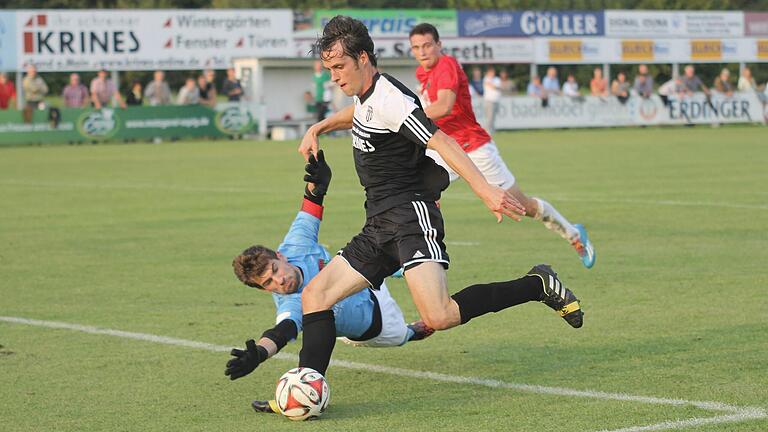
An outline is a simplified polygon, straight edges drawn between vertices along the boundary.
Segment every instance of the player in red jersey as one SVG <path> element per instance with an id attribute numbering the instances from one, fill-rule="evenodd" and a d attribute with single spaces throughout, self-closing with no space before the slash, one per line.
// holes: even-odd
<path id="1" fill-rule="evenodd" d="M 595 260 L 595 252 L 584 227 L 579 224 L 572 224 L 549 203 L 539 198 L 528 196 L 521 191 L 513 175 L 500 156 L 497 148 L 491 137 L 480 125 L 475 118 L 469 88 L 468 78 L 455 58 L 441 52 L 442 47 L 437 29 L 431 24 L 424 23 L 414 26 L 409 35 L 412 52 L 419 64 L 415 74 L 421 85 L 420 94 L 425 106 L 424 112 L 436 123 L 441 130 L 455 139 L 476 165 L 489 183 L 506 189 L 526 208 L 526 216 L 542 221 L 547 228 L 557 233 L 572 244 L 576 249 L 585 267 L 591 268 Z M 460 178 L 435 152 L 428 149 L 427 153 L 449 172 L 451 181 Z"/>

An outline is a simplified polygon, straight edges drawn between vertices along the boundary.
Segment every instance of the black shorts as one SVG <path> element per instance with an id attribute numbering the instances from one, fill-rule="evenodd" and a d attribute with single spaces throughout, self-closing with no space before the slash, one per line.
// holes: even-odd
<path id="1" fill-rule="evenodd" d="M 356 235 L 339 253 L 348 263 L 368 281 L 373 289 L 378 289 L 384 279 L 391 275 L 401 267 L 407 269 L 423 262 L 438 262 L 448 269 L 449 259 L 444 242 L 444 227 L 441 213 L 435 202 L 414 201 L 398 205 L 368 219 L 360 234 Z"/>

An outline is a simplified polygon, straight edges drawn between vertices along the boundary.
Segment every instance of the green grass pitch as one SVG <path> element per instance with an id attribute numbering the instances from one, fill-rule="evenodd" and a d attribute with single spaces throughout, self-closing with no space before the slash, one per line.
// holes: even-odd
<path id="1" fill-rule="evenodd" d="M 497 133 L 496 141 L 524 191 L 548 200 L 573 222 L 586 224 L 599 256 L 593 270 L 585 270 L 568 244 L 535 221 L 497 223 L 463 182 L 452 184 L 442 201 L 452 266 L 448 273 L 451 293 L 475 282 L 516 278 L 538 262 L 550 262 L 582 300 L 586 324 L 575 331 L 543 304 L 528 304 L 475 320 L 467 325 L 397 349 L 361 349 L 337 344 L 334 359 L 441 374 L 577 390 L 722 403 L 764 413 L 768 408 L 768 145 L 768 129 L 761 127 L 687 128 L 542 131 Z M 234 346 L 274 324 L 272 297 L 239 284 L 231 270 L 231 257 L 253 243 L 277 246 L 299 207 L 303 162 L 293 142 L 220 141 L 122 145 L 17 147 L 0 149 L 0 316 L 64 322 Z M 332 393 L 330 409 L 320 421 L 302 424 L 250 411 L 250 400 L 272 395 L 276 378 L 296 363 L 272 358 L 246 378 L 230 383 L 224 375 L 225 353 L 0 321 L 0 428 L 4 431 L 429 431 L 572 431 L 684 429 L 691 418 L 690 431 L 768 431 L 767 418 L 719 423 L 700 420 L 731 414 L 692 405 L 585 397 L 555 389 L 551 394 L 331 367 L 328 376 Z M 349 139 L 322 140 L 334 173 L 320 239 L 332 252 L 343 246 L 363 226 L 363 193 L 354 173 Z M 390 288 L 409 320 L 418 318 L 403 281 L 390 281 Z M 283 352 L 296 355 L 301 342 L 290 344 Z"/>

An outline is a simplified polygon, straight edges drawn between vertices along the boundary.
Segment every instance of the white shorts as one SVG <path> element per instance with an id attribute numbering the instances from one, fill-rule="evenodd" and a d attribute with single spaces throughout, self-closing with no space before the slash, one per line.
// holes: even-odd
<path id="1" fill-rule="evenodd" d="M 408 332 L 404 317 L 397 303 L 391 296 L 387 288 L 385 283 L 382 283 L 379 290 L 372 290 L 378 301 L 382 316 L 382 329 L 379 335 L 371 339 L 364 341 L 354 341 L 344 337 L 337 338 L 347 344 L 360 347 L 390 347 L 403 345 L 407 342 Z"/>
<path id="2" fill-rule="evenodd" d="M 515 185 L 515 177 L 506 165 L 500 155 L 497 147 L 493 141 L 489 142 L 478 148 L 467 153 L 467 154 L 484 176 L 489 184 L 500 187 L 506 190 Z M 458 179 L 459 175 L 453 171 L 436 151 L 427 148 L 426 154 L 448 171 L 451 183 Z"/>

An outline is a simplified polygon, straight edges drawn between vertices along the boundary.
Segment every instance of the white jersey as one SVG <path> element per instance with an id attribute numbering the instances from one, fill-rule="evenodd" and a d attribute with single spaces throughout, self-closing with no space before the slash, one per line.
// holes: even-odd
<path id="1" fill-rule="evenodd" d="M 364 341 L 354 341 L 345 337 L 337 338 L 343 342 L 354 346 L 375 347 L 390 347 L 403 345 L 407 342 L 408 334 L 408 330 L 402 312 L 393 297 L 391 296 L 385 283 L 382 283 L 379 290 L 372 290 L 378 301 L 381 310 L 382 326 L 381 333 L 377 336 L 371 339 Z"/>

